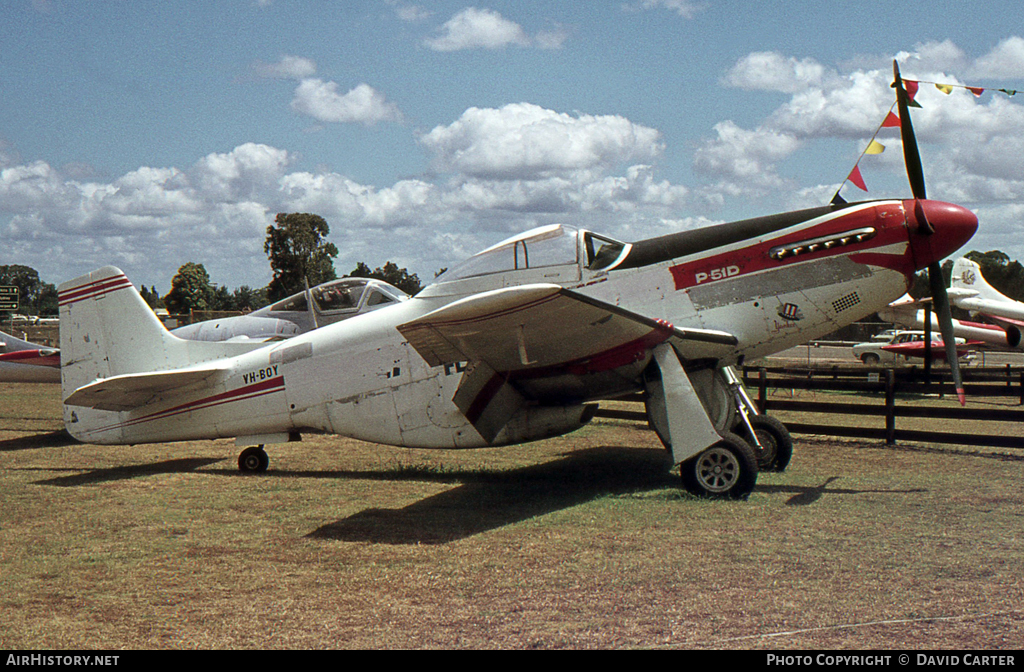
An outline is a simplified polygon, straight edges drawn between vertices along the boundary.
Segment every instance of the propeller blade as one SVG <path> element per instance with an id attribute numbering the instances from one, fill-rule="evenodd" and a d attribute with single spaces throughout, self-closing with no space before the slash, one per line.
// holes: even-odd
<path id="1" fill-rule="evenodd" d="M 900 120 L 901 134 L 907 173 L 913 195 L 917 199 L 927 199 L 922 163 L 916 138 L 910 117 L 908 106 L 908 95 L 899 72 L 898 64 L 894 60 L 894 88 L 896 89 Z"/>
<path id="2" fill-rule="evenodd" d="M 937 260 L 928 266 L 929 282 L 936 314 L 939 324 L 945 348 L 947 359 L 950 365 L 954 385 L 961 405 L 965 405 L 965 397 L 959 365 L 950 305 L 940 265 Z"/>

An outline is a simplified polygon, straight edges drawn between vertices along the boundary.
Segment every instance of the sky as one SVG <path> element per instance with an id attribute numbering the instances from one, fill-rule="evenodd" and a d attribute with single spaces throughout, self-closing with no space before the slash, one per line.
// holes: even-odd
<path id="1" fill-rule="evenodd" d="M 373 268 L 392 261 L 425 279 L 505 237 L 558 221 L 626 241 L 828 203 L 839 188 L 846 201 L 910 196 L 897 129 L 879 128 L 892 104 L 892 61 L 898 60 L 904 78 L 921 82 L 914 113 L 929 197 L 965 205 L 980 216 L 979 232 L 963 251 L 999 249 L 1024 261 L 1024 15 L 1013 1 L 651 0 L 437 1 L 391 0 L 4 0 L 0 10 L 0 264 L 28 264 L 54 285 L 111 263 L 136 283 L 166 293 L 179 266 L 202 262 L 216 285 L 262 287 L 272 278 L 263 243 L 277 212 L 313 212 L 328 220 L 339 276 L 363 262 Z M 868 191 L 844 181 L 856 165 Z M 886 151 L 861 156 L 873 136 Z M 932 84 L 953 84 L 948 95 Z"/>

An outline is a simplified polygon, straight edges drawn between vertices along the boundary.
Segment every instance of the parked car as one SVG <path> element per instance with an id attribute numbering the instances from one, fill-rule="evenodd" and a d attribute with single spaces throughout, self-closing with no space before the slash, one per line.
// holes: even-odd
<path id="1" fill-rule="evenodd" d="M 865 364 L 872 365 L 895 362 L 898 356 L 924 358 L 926 348 L 924 331 L 916 331 L 896 330 L 888 341 L 873 340 L 853 346 L 853 354 Z M 944 360 L 946 356 L 944 343 L 939 335 L 933 335 L 931 343 L 932 357 L 936 360 Z M 956 338 L 958 356 L 963 359 L 969 355 L 969 349 L 966 340 L 962 338 Z"/>

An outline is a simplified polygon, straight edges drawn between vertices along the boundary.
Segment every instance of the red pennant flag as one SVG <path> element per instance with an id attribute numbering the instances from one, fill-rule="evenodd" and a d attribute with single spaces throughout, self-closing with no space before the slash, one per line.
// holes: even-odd
<path id="1" fill-rule="evenodd" d="M 849 175 L 847 179 L 860 189 L 866 192 L 868 191 L 865 183 L 859 170 L 859 166 L 855 166 Z"/>
<path id="2" fill-rule="evenodd" d="M 904 79 L 903 81 L 908 98 L 909 101 L 913 101 L 917 93 L 919 88 L 919 84 L 917 81 L 909 80 Z"/>
<path id="3" fill-rule="evenodd" d="M 901 127 L 900 119 L 894 112 L 890 111 L 885 119 L 882 124 L 882 127 Z"/>
<path id="4" fill-rule="evenodd" d="M 985 89 L 976 87 L 965 87 L 970 91 L 977 97 L 979 97 L 984 93 Z"/>

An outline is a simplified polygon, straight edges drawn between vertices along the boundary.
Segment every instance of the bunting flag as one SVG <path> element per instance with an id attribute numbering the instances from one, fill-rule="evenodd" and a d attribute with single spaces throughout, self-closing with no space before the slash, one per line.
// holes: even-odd
<path id="1" fill-rule="evenodd" d="M 919 88 L 919 82 L 912 80 L 903 79 L 903 83 L 907 94 L 907 103 L 909 107 L 921 108 L 920 104 L 916 102 L 915 97 Z"/>
<path id="2" fill-rule="evenodd" d="M 859 166 L 855 165 L 848 177 L 847 180 L 862 190 L 867 192 L 868 190 L 860 171 Z"/>
<path id="3" fill-rule="evenodd" d="M 875 140 L 871 140 L 868 146 L 864 151 L 865 154 L 871 154 L 871 155 L 884 153 L 885 146 Z"/>
<path id="4" fill-rule="evenodd" d="M 836 192 L 832 200 L 833 204 L 840 205 L 847 202 L 840 195 L 843 186 L 848 182 L 852 183 L 861 190 L 868 192 L 867 187 L 859 168 L 860 158 L 868 154 L 874 155 L 883 153 L 886 147 L 874 139 L 882 128 L 901 128 L 901 121 L 899 117 L 893 110 L 896 105 L 895 101 L 885 118 L 871 139 L 852 170 Z M 943 94 L 950 95 L 955 88 L 968 90 L 976 97 L 981 97 L 987 89 L 964 85 L 902 79 L 907 94 L 908 106 L 918 108 L 922 107 L 915 99 L 922 83 L 934 85 Z M 995 90 L 1010 96 L 1016 95 L 1019 91 L 1011 89 L 1000 88 Z"/>
<path id="5" fill-rule="evenodd" d="M 912 82 L 912 80 L 904 80 L 911 106 L 921 106 L 913 102 L 913 98 L 917 91 L 919 84 L 925 83 L 934 85 L 936 89 L 947 95 L 951 94 L 954 89 L 964 89 L 971 92 L 976 97 L 981 97 L 988 89 L 981 87 L 955 84 L 931 82 Z M 1012 97 L 1019 92 L 1012 89 L 1000 88 L 995 90 Z"/>

